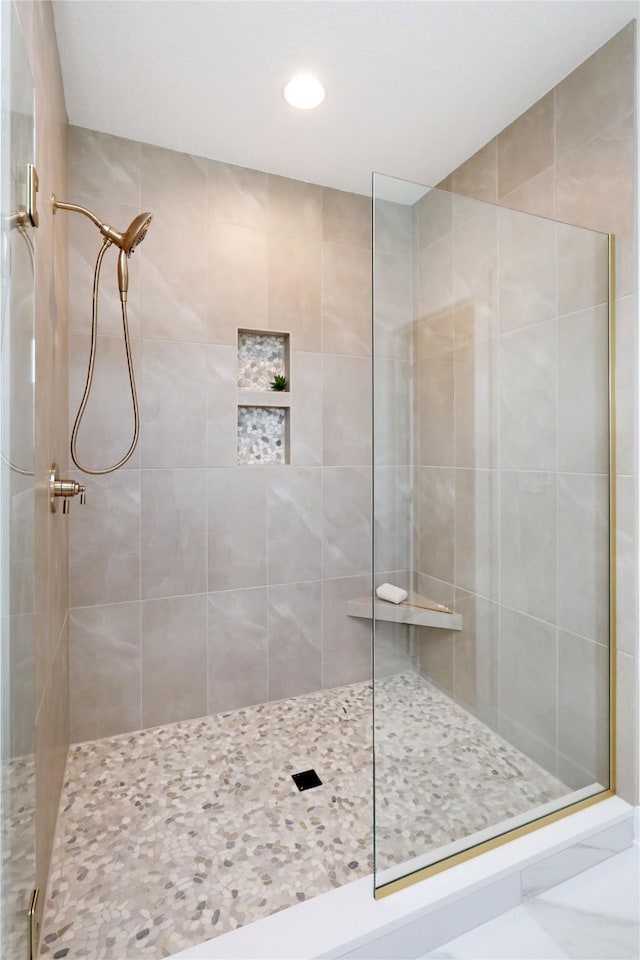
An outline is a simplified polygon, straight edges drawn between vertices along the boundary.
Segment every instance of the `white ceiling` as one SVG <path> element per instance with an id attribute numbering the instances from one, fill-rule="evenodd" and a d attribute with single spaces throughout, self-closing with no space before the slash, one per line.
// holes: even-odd
<path id="1" fill-rule="evenodd" d="M 392 0 L 196 0 L 54 0 L 54 11 L 70 123 L 97 130 L 287 176 L 368 194 L 372 169 L 423 183 L 436 183 L 564 77 L 638 13 L 637 0 Z M 299 112 L 286 105 L 281 92 L 290 75 L 302 70 L 313 70 L 327 86 L 327 101 L 315 111 Z"/>

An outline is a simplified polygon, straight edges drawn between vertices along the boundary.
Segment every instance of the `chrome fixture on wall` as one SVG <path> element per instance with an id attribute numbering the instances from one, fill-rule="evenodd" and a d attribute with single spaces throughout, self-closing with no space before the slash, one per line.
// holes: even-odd
<path id="1" fill-rule="evenodd" d="M 89 210 L 81 206 L 56 200 L 53 194 L 52 203 L 54 213 L 59 209 L 82 214 L 93 222 L 104 238 L 104 243 L 98 254 L 94 271 L 91 342 L 89 363 L 83 396 L 72 429 L 70 449 L 73 462 L 82 472 L 93 475 L 104 475 L 115 471 L 124 465 L 134 452 L 139 436 L 139 413 L 127 315 L 128 273 L 128 259 L 145 237 L 153 215 L 148 212 L 138 214 L 123 233 L 101 221 Z M 110 467 L 102 469 L 92 469 L 81 464 L 78 459 L 76 449 L 78 433 L 92 389 L 97 343 L 98 294 L 101 265 L 105 253 L 113 243 L 119 248 L 117 273 L 122 315 L 125 346 L 134 417 L 134 429 L 133 438 L 129 448 L 122 458 Z"/>
<path id="2" fill-rule="evenodd" d="M 84 505 L 86 501 L 86 486 L 75 481 L 59 479 L 57 463 L 53 463 L 50 468 L 49 485 L 50 511 L 56 513 L 56 498 L 63 497 L 63 514 L 68 514 L 70 511 L 70 499 L 78 495 L 80 496 L 80 504 Z"/>

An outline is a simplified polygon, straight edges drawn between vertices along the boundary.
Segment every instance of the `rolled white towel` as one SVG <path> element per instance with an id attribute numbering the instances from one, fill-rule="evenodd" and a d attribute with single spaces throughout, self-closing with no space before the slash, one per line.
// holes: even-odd
<path id="1" fill-rule="evenodd" d="M 389 583 L 382 583 L 376 590 L 376 595 L 381 599 L 389 601 L 398 604 L 404 601 L 408 595 L 407 591 L 397 586 L 395 586 Z"/>

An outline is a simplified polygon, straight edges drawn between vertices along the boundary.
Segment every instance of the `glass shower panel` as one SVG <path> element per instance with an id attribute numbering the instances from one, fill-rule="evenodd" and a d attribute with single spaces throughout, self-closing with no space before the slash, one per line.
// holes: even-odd
<path id="1" fill-rule="evenodd" d="M 374 176 L 374 589 L 385 581 L 408 591 L 402 604 L 374 599 L 375 870 L 377 891 L 391 890 L 395 881 L 609 790 L 610 602 L 609 239 L 606 235 L 392 178 Z"/>
<path id="2" fill-rule="evenodd" d="M 1 957 L 27 957 L 29 941 L 28 909 L 35 882 L 35 798 L 34 731 L 35 708 L 34 651 L 34 263 L 33 228 L 25 215 L 28 164 L 34 163 L 34 90 L 28 62 L 13 4 L 1 4 L 2 123 L 1 140 L 2 252 L 1 256 L 0 507 L 1 544 L 0 573 L 1 678 L 2 692 L 0 786 L 2 858 L 0 863 L 2 891 L 0 953 Z"/>

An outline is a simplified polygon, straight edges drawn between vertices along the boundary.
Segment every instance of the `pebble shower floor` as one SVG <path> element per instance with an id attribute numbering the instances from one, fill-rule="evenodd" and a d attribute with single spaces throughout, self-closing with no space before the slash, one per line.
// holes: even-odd
<path id="1" fill-rule="evenodd" d="M 41 955 L 58 960 L 129 960 L 164 957 L 372 873 L 371 685 L 358 684 L 73 746 L 69 755 L 41 942 Z M 566 793 L 567 788 L 414 673 L 390 676 L 376 685 L 378 764 L 384 775 L 377 839 L 379 867 L 384 868 Z M 299 793 L 290 775 L 313 767 L 318 772 L 323 786 Z"/>

